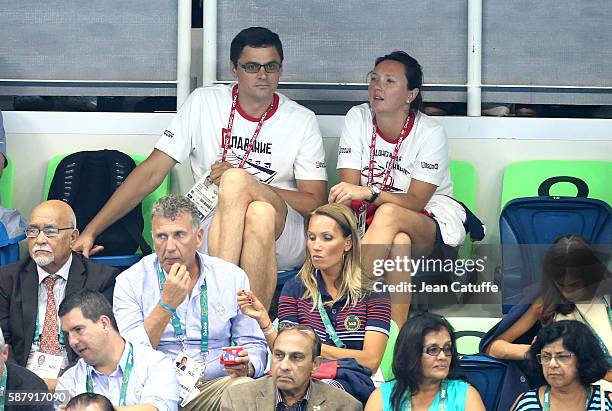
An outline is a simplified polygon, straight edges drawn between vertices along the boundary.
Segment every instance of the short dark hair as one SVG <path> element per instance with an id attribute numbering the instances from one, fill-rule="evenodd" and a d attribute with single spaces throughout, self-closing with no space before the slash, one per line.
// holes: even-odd
<path id="1" fill-rule="evenodd" d="M 106 316 L 110 319 L 112 327 L 118 332 L 118 327 L 112 310 L 112 306 L 102 294 L 96 291 L 85 289 L 81 289 L 65 297 L 59 307 L 58 316 L 62 317 L 74 309 L 80 308 L 83 316 L 88 319 L 94 322 L 98 321 L 102 315 Z"/>
<path id="2" fill-rule="evenodd" d="M 540 353 L 544 346 L 561 339 L 564 347 L 569 351 L 575 354 L 577 361 L 577 367 L 580 380 L 583 385 L 589 385 L 603 378 L 611 364 L 609 364 L 597 338 L 593 334 L 583 323 L 573 320 L 564 320 L 556 322 L 544 327 L 538 332 L 535 342 L 531 346 L 529 350 L 529 358 L 530 364 L 535 376 L 544 379 L 542 367 L 537 361 L 536 355 Z"/>
<path id="3" fill-rule="evenodd" d="M 92 393 L 85 392 L 74 397 L 66 404 L 66 410 L 70 410 L 77 411 L 84 409 L 90 405 L 95 404 L 99 407 L 101 411 L 114 411 L 114 407 L 110 400 L 105 396 L 100 394 Z"/>
<path id="4" fill-rule="evenodd" d="M 281 323 L 280 329 L 278 330 L 277 335 L 274 341 L 274 344 L 280 335 L 285 332 L 290 331 L 299 331 L 311 337 L 313 343 L 312 348 L 312 362 L 321 354 L 321 340 L 317 333 L 311 326 L 299 324 L 289 323 Z M 274 349 L 274 345 L 270 348 L 273 350 Z"/>
<path id="5" fill-rule="evenodd" d="M 375 67 L 384 61 L 391 60 L 401 63 L 404 67 L 406 77 L 408 85 L 408 90 L 412 90 L 419 87 L 419 92 L 417 96 L 411 104 L 410 107 L 412 111 L 416 112 L 420 110 L 422 105 L 422 91 L 423 75 L 422 68 L 418 61 L 407 53 L 403 51 L 393 51 L 393 52 L 377 58 L 375 61 Z"/>
<path id="6" fill-rule="evenodd" d="M 448 379 L 458 379 L 459 359 L 456 347 L 456 338 L 452 327 L 447 320 L 439 315 L 431 313 L 422 313 L 409 318 L 400 331 L 394 349 L 392 369 L 396 379 L 396 384 L 392 390 L 391 401 L 393 410 L 399 410 L 407 392 L 413 395 L 417 393 L 419 386 L 422 382 L 421 363 L 424 347 L 424 338 L 428 333 L 440 331 L 445 328 L 450 334 L 452 350 Z"/>
<path id="7" fill-rule="evenodd" d="M 284 58 L 282 44 L 278 35 L 267 28 L 261 27 L 249 27 L 239 32 L 234 38 L 231 43 L 230 50 L 230 59 L 235 67 L 237 67 L 237 63 L 242 53 L 243 49 L 247 46 L 258 48 L 272 46 L 276 48 L 282 62 Z"/>

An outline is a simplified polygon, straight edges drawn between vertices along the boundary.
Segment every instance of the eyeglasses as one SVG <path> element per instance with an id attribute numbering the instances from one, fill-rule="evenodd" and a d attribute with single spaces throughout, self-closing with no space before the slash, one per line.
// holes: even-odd
<path id="1" fill-rule="evenodd" d="M 259 72 L 262 66 L 266 73 L 276 73 L 280 71 L 282 64 L 275 61 L 272 61 L 267 63 L 262 64 L 255 62 L 248 62 L 243 64 L 239 63 L 238 65 L 244 69 L 248 73 L 254 74 Z"/>
<path id="2" fill-rule="evenodd" d="M 441 351 L 446 355 L 444 356 L 448 356 L 452 355 L 452 346 L 448 345 L 441 347 L 433 345 L 424 348 L 423 352 L 431 356 L 438 356 Z"/>
<path id="3" fill-rule="evenodd" d="M 59 235 L 60 231 L 65 230 L 74 230 L 74 227 L 60 228 L 53 226 L 46 226 L 42 228 L 42 229 L 36 226 L 26 226 L 25 233 L 28 238 L 37 238 L 41 231 L 42 231 L 47 238 L 51 238 L 55 237 Z"/>
<path id="4" fill-rule="evenodd" d="M 568 353 L 561 353 L 556 355 L 552 355 L 547 353 L 541 354 L 536 354 L 536 358 L 539 364 L 548 364 L 553 360 L 551 359 L 556 359 L 557 362 L 561 364 L 568 364 L 575 355 L 574 353 Z"/>

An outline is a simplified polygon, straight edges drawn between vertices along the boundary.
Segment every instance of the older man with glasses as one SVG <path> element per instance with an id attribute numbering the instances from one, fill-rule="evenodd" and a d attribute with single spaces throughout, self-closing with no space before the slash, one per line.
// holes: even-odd
<path id="1" fill-rule="evenodd" d="M 325 202 L 326 179 L 325 156 L 321 136 L 314 113 L 276 92 L 282 72 L 283 48 L 278 35 L 263 27 L 251 27 L 241 31 L 231 42 L 229 70 L 237 83 L 200 88 L 192 93 L 162 135 L 149 158 L 135 169 L 96 217 L 88 224 L 74 249 L 95 253 L 94 238 L 154 190 L 177 163 L 189 162 L 197 184 L 187 195 L 200 205 L 205 235 L 200 251 L 240 266 L 248 275 L 252 289 L 266 307 L 270 306 L 276 283 L 277 270 L 289 270 L 301 266 L 305 258 L 305 241 L 302 215 Z"/>
<path id="2" fill-rule="evenodd" d="M 69 205 L 59 200 L 50 200 L 42 203 L 34 208 L 30 216 L 30 222 L 26 229 L 28 240 L 29 256 L 13 264 L 0 267 L 0 323 L 6 342 L 10 347 L 9 358 L 18 364 L 32 370 L 45 380 L 50 388 L 54 388 L 58 373 L 79 358 L 67 344 L 66 336 L 59 330 L 58 308 L 65 296 L 80 289 L 85 288 L 101 292 L 111 302 L 116 277 L 118 273 L 117 269 L 91 262 L 79 254 L 71 252 L 71 247 L 79 236 L 76 226 L 76 217 Z M 44 366 L 39 366 L 38 357 L 45 356 Z"/>

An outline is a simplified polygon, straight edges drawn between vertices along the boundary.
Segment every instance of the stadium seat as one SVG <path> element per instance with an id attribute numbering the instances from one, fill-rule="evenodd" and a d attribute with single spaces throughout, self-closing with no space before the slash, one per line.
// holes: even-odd
<path id="1" fill-rule="evenodd" d="M 493 326 L 499 322 L 500 318 L 476 317 L 444 317 L 452 326 L 455 332 L 457 350 L 460 355 L 473 355 L 479 353 L 479 346 L 481 337 L 485 335 Z"/>
<path id="2" fill-rule="evenodd" d="M 1 203 L 2 207 L 7 208 L 13 208 L 14 190 L 14 165 L 12 160 L 8 156 L 7 159 L 8 164 L 4 170 L 0 179 L 0 195 Z"/>
<path id="3" fill-rule="evenodd" d="M 151 220 L 150 215 L 153 203 L 165 195 L 169 194 L 170 180 L 169 174 L 164 179 L 158 188 L 146 197 L 142 202 L 142 211 L 144 223 L 143 236 L 146 242 L 153 248 L 153 244 L 151 234 Z M 134 264 L 142 258 L 142 254 L 134 254 L 136 255 L 92 257 L 94 261 L 124 269 L 129 267 Z M 53 177 L 59 163 L 67 154 L 56 156 L 50 159 L 48 164 L 46 178 L 43 191 L 43 201 L 46 200 Z M 137 166 L 147 158 L 145 156 L 134 154 L 128 154 L 135 162 Z"/>
<path id="4" fill-rule="evenodd" d="M 399 332 L 399 328 L 395 321 L 391 320 L 389 335 L 389 338 L 379 367 L 382 373 L 383 377 L 385 381 L 389 381 L 393 379 L 394 375 L 392 370 L 393 356 L 395 345 Z"/>
<path id="5" fill-rule="evenodd" d="M 453 185 L 453 194 L 454 198 L 461 202 L 475 214 L 477 214 L 477 180 L 476 171 L 473 165 L 467 162 L 461 161 L 450 161 L 450 172 Z M 468 234 L 464 243 L 459 250 L 459 258 L 468 258 L 472 257 L 473 243 Z"/>

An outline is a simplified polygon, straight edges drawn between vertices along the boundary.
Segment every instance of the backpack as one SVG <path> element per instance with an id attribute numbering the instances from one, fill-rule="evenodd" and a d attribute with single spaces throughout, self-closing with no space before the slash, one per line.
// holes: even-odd
<path id="1" fill-rule="evenodd" d="M 549 246 L 562 235 L 579 234 L 594 245 L 612 243 L 612 208 L 604 201 L 588 197 L 588 185 L 581 179 L 569 176 L 554 176 L 542 182 L 538 190 L 538 197 L 517 198 L 507 203 L 500 216 L 500 239 L 502 247 L 502 309 L 506 314 L 513 305 L 519 303 L 526 288 L 538 283 L 544 256 Z M 578 190 L 577 197 L 561 197 L 549 195 L 550 186 L 558 182 L 568 182 L 574 184 Z"/>
<path id="2" fill-rule="evenodd" d="M 82 151 L 68 155 L 60 161 L 55 171 L 49 190 L 47 200 L 55 199 L 64 201 L 70 205 L 76 214 L 77 222 L 77 227 L 81 232 L 99 211 L 136 166 L 134 160 L 126 154 L 115 150 L 102 150 L 98 151 Z M 142 235 L 144 224 L 141 206 L 140 204 L 122 218 L 110 226 L 96 238 L 96 244 L 104 245 L 104 250 L 98 255 L 127 255 L 134 254 L 139 247 L 145 255 L 152 252 Z"/>

